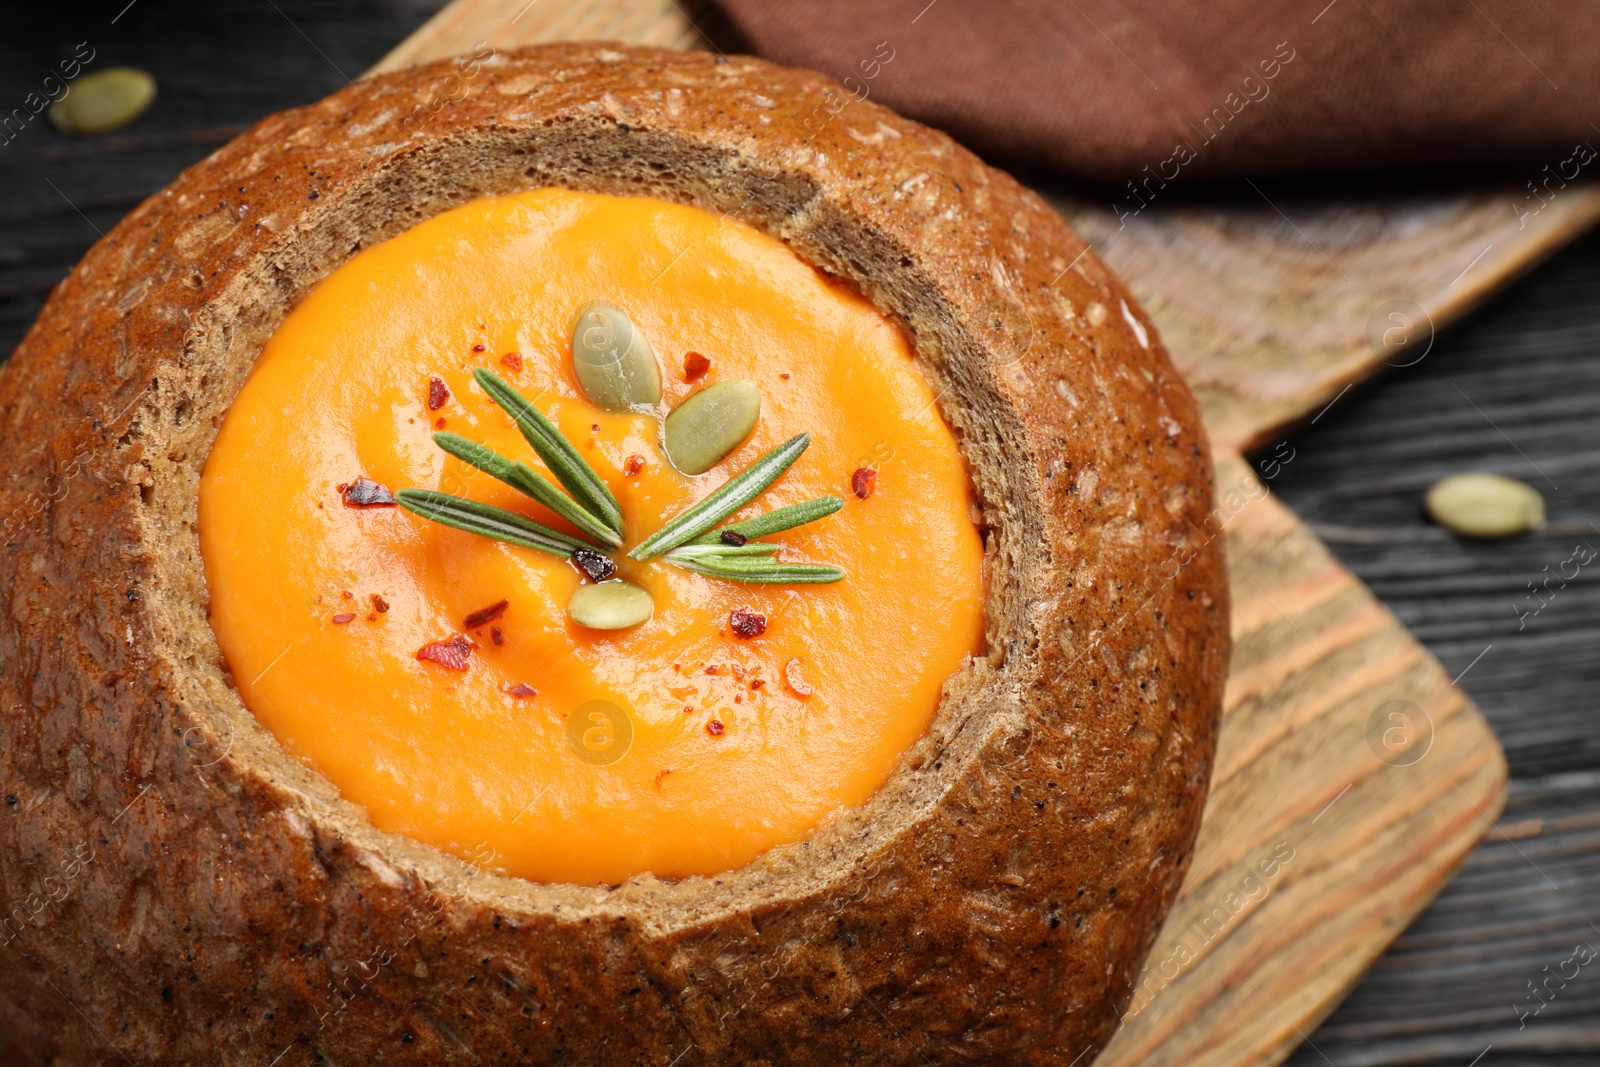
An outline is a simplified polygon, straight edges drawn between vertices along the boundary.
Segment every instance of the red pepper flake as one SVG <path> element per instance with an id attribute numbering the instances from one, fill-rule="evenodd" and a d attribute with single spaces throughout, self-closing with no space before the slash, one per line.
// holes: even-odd
<path id="1" fill-rule="evenodd" d="M 852 491 L 860 500 L 865 500 L 871 496 L 876 487 L 878 475 L 876 471 L 871 468 L 864 467 L 856 470 L 852 475 L 850 481 Z"/>
<path id="2" fill-rule="evenodd" d="M 480 353 L 486 350 L 486 345 L 480 342 L 473 345 L 471 350 L 475 353 Z"/>
<path id="3" fill-rule="evenodd" d="M 354 595 L 350 590 L 345 590 L 341 592 L 342 599 L 348 601 L 354 599 Z"/>
<path id="4" fill-rule="evenodd" d="M 814 689 L 803 680 L 800 673 L 801 662 L 800 658 L 792 658 L 786 662 L 784 670 L 785 681 L 792 692 L 801 699 L 805 699 L 813 695 Z"/>
<path id="5" fill-rule="evenodd" d="M 380 594 L 371 594 L 369 599 L 375 612 L 380 613 L 386 613 L 389 609 L 390 605 Z"/>
<path id="6" fill-rule="evenodd" d="M 467 637 L 458 634 L 446 640 L 432 642 L 419 649 L 415 655 L 418 660 L 435 663 L 446 668 L 463 672 L 468 669 L 471 654 L 475 646 Z"/>
<path id="7" fill-rule="evenodd" d="M 745 535 L 734 529 L 727 529 L 720 532 L 719 539 L 722 544 L 736 547 L 745 545 L 748 539 Z"/>
<path id="8" fill-rule="evenodd" d="M 631 454 L 626 458 L 623 469 L 625 476 L 631 478 L 637 476 L 642 470 L 645 464 L 645 460 L 643 456 L 638 454 Z"/>
<path id="9" fill-rule="evenodd" d="M 693 706 L 689 705 L 685 705 L 683 709 L 683 714 L 688 715 L 693 714 L 695 710 Z"/>
<path id="10" fill-rule="evenodd" d="M 767 623 L 765 616 L 745 608 L 739 608 L 732 611 L 729 618 L 730 625 L 736 636 L 745 639 L 755 638 L 761 635 L 766 631 Z"/>
<path id="11" fill-rule="evenodd" d="M 752 691 L 759 690 L 765 686 L 765 680 L 760 678 L 755 678 L 750 682 L 749 687 Z"/>
<path id="12" fill-rule="evenodd" d="M 502 365 L 513 371 L 521 371 L 523 364 L 523 356 L 518 352 L 512 352 L 508 352 L 500 356 L 499 361 Z"/>
<path id="13" fill-rule="evenodd" d="M 601 428 L 599 424 L 591 424 L 591 433 L 599 434 Z"/>
<path id="14" fill-rule="evenodd" d="M 475 629 L 498 619 L 503 615 L 509 606 L 509 600 L 502 599 L 494 604 L 473 612 L 466 616 L 463 622 L 463 628 L 469 630 Z"/>
<path id="15" fill-rule="evenodd" d="M 501 646 L 504 642 L 503 634 L 500 628 L 496 626 L 491 626 L 490 629 L 491 640 L 494 646 Z"/>
<path id="16" fill-rule="evenodd" d="M 519 682 L 507 688 L 507 692 L 511 695 L 520 699 L 532 698 L 537 696 L 537 690 L 525 683 Z"/>
<path id="17" fill-rule="evenodd" d="M 447 421 L 446 417 L 441 416 L 435 420 L 435 427 L 442 430 L 447 425 Z"/>
<path id="18" fill-rule="evenodd" d="M 716 737 L 722 736 L 725 732 L 724 724 L 720 720 L 712 719 L 706 723 L 706 730 L 709 735 Z"/>
<path id="19" fill-rule="evenodd" d="M 577 548 L 571 554 L 570 561 L 593 582 L 601 582 L 614 576 L 617 569 L 613 561 L 604 554 L 585 548 Z"/>
<path id="20" fill-rule="evenodd" d="M 791 376 L 790 372 L 780 372 L 779 378 L 785 381 L 790 380 Z"/>
<path id="21" fill-rule="evenodd" d="M 364 476 L 359 476 L 354 482 L 340 484 L 338 488 L 343 504 L 351 508 L 388 507 L 395 506 L 397 502 L 392 492 L 386 487 Z"/>
<path id="22" fill-rule="evenodd" d="M 705 674 L 710 675 L 717 675 L 719 668 L 716 664 L 708 664 L 705 668 Z"/>
<path id="23" fill-rule="evenodd" d="M 450 398 L 449 390 L 443 381 L 437 377 L 432 377 L 429 382 L 427 404 L 429 411 L 435 411 L 441 408 Z"/>
<path id="24" fill-rule="evenodd" d="M 668 775 L 674 772 L 674 768 L 667 767 L 660 770 L 654 777 L 654 782 L 657 789 L 661 789 L 664 778 Z"/>
<path id="25" fill-rule="evenodd" d="M 711 366 L 711 361 L 705 356 L 697 352 L 691 351 L 686 354 L 684 362 L 684 382 L 693 382 L 704 376 Z"/>
<path id="26" fill-rule="evenodd" d="M 331 623 L 339 625 L 348 624 L 356 618 L 355 613 L 340 613 L 331 617 Z"/>
<path id="27" fill-rule="evenodd" d="M 734 698 L 735 704 L 743 704 L 743 698 L 742 694 L 736 694 Z"/>

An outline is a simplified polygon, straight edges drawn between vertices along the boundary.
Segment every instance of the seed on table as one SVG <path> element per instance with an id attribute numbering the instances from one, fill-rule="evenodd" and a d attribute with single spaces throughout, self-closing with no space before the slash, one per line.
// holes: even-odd
<path id="1" fill-rule="evenodd" d="M 132 123 L 145 113 L 155 100 L 157 89 L 156 81 L 148 72 L 132 67 L 116 67 L 85 75 L 70 84 L 66 95 L 51 105 L 48 114 L 51 122 L 61 133 L 92 136 L 109 133 Z"/>
<path id="2" fill-rule="evenodd" d="M 656 359 L 647 340 L 625 313 L 611 305 L 597 302 L 589 305 L 579 315 L 573 332 L 572 347 L 575 372 L 582 391 L 593 403 L 607 410 L 620 411 L 654 407 L 661 399 L 661 375 Z"/>
<path id="3" fill-rule="evenodd" d="M 567 606 L 568 616 L 579 625 L 592 629 L 613 630 L 629 628 L 647 622 L 653 615 L 653 601 L 647 590 L 626 581 L 616 580 L 579 586 L 572 595 Z"/>
<path id="4" fill-rule="evenodd" d="M 760 416 L 761 396 L 757 383 L 747 380 L 733 380 L 715 384 L 692 395 L 670 413 L 664 423 L 664 447 L 669 459 L 677 469 L 686 474 L 695 475 L 702 474 L 735 449 L 753 430 Z"/>
<path id="5" fill-rule="evenodd" d="M 1539 491 L 1520 481 L 1495 474 L 1475 472 L 1450 476 L 1435 483 L 1426 493 L 1425 506 L 1428 514 L 1436 522 L 1462 536 L 1487 539 L 1513 536 L 1543 527 L 1545 523 L 1545 504 Z"/>

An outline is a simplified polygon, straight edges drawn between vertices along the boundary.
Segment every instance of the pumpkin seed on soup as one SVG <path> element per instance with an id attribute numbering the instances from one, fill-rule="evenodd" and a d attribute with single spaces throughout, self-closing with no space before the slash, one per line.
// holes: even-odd
<path id="1" fill-rule="evenodd" d="M 667 416 L 664 427 L 664 445 L 668 458 L 679 471 L 693 476 L 703 473 L 739 446 L 755 427 L 760 415 L 761 397 L 759 386 L 750 380 L 732 380 L 715 384 L 690 396 Z"/>
<path id="2" fill-rule="evenodd" d="M 109 133 L 127 126 L 144 114 L 155 100 L 157 90 L 156 81 L 148 72 L 132 67 L 117 67 L 86 74 L 69 85 L 67 94 L 51 105 L 48 113 L 51 123 L 62 133 L 91 136 Z"/>
<path id="3" fill-rule="evenodd" d="M 661 375 L 655 356 L 646 338 L 625 313 L 607 303 L 594 302 L 580 312 L 573 332 L 572 345 L 575 372 L 581 389 L 589 400 L 606 410 L 621 411 L 654 407 L 661 399 Z"/>
<path id="4" fill-rule="evenodd" d="M 1425 509 L 1434 521 L 1460 535 L 1486 539 L 1512 536 L 1540 528 L 1545 525 L 1545 505 L 1541 494 L 1534 488 L 1517 480 L 1491 473 L 1467 473 L 1447 477 L 1435 483 L 1425 495 Z"/>
<path id="5" fill-rule="evenodd" d="M 653 601 L 649 593 L 641 587 L 622 580 L 614 580 L 578 586 L 568 601 L 567 614 L 576 623 L 587 628 L 605 630 L 625 629 L 648 621 L 653 615 Z"/>

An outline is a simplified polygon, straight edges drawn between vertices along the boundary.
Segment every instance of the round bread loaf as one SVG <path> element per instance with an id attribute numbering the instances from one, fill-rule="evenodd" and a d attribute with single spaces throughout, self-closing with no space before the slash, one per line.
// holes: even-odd
<path id="1" fill-rule="evenodd" d="M 0 488 L 1 697 L 0 1024 L 42 1062 L 753 1064 L 1086 1064 L 1108 1039 L 1186 867 L 1206 794 L 1229 650 L 1227 588 L 1220 542 L 1209 527 L 1213 472 L 1195 404 L 1134 298 L 1039 198 L 939 134 L 851 96 L 827 78 L 743 57 L 564 44 L 372 77 L 317 104 L 268 118 L 134 210 L 59 286 L 0 380 L 0 422 L 12 454 Z M 196 525 L 198 476 L 224 415 L 270 334 L 296 300 L 354 252 L 473 197 L 541 186 L 658 197 L 722 212 L 779 237 L 814 266 L 851 283 L 905 328 L 969 463 L 987 551 L 986 654 L 950 679 L 932 726 L 877 796 L 812 835 L 720 876 L 581 887 L 505 878 L 376 827 L 258 725 L 235 692 L 211 629 Z"/>

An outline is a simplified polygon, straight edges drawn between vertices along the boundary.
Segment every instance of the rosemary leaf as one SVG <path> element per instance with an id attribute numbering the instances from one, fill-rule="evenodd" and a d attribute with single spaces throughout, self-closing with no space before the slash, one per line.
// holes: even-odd
<path id="1" fill-rule="evenodd" d="M 493 539 L 542 551 L 565 558 L 578 548 L 594 548 L 588 542 L 534 522 L 512 512 L 442 492 L 416 489 L 401 489 L 395 496 L 400 506 L 430 521 Z"/>
<path id="2" fill-rule="evenodd" d="M 700 502 L 674 518 L 629 553 L 632 558 L 643 561 L 682 545 L 709 529 L 748 503 L 766 489 L 792 465 L 809 444 L 809 434 L 802 433 L 767 452 Z"/>
<path id="3" fill-rule="evenodd" d="M 719 559 L 736 559 L 775 555 L 781 551 L 783 546 L 776 543 L 761 543 L 757 542 L 739 546 L 732 546 L 716 544 L 694 544 L 684 545 L 672 550 L 668 555 L 674 560 L 689 558 L 714 560 Z"/>
<path id="4" fill-rule="evenodd" d="M 482 445 L 454 433 L 438 432 L 433 435 L 434 441 L 442 450 L 514 488 L 542 504 L 606 546 L 614 548 L 622 545 L 621 535 L 562 492 L 551 482 L 522 462 L 510 460 Z"/>
<path id="5" fill-rule="evenodd" d="M 736 532 L 748 540 L 753 540 L 812 522 L 838 511 L 843 505 L 843 500 L 835 496 L 826 496 L 780 508 L 722 528 L 712 530 L 696 538 L 691 544 L 706 545 L 719 543 L 721 535 L 725 530 Z"/>
<path id="6" fill-rule="evenodd" d="M 617 500 L 600 477 L 556 426 L 511 385 L 491 370 L 480 367 L 474 371 L 474 378 L 495 403 L 511 416 L 529 445 L 579 504 L 598 517 L 619 535 L 624 532 L 623 517 Z"/>
<path id="7" fill-rule="evenodd" d="M 769 557 L 720 558 L 709 555 L 684 554 L 684 547 L 668 551 L 665 559 L 692 571 L 723 580 L 753 584 L 827 584 L 844 580 L 845 572 L 836 567 L 814 564 L 785 564 L 776 562 Z"/>

